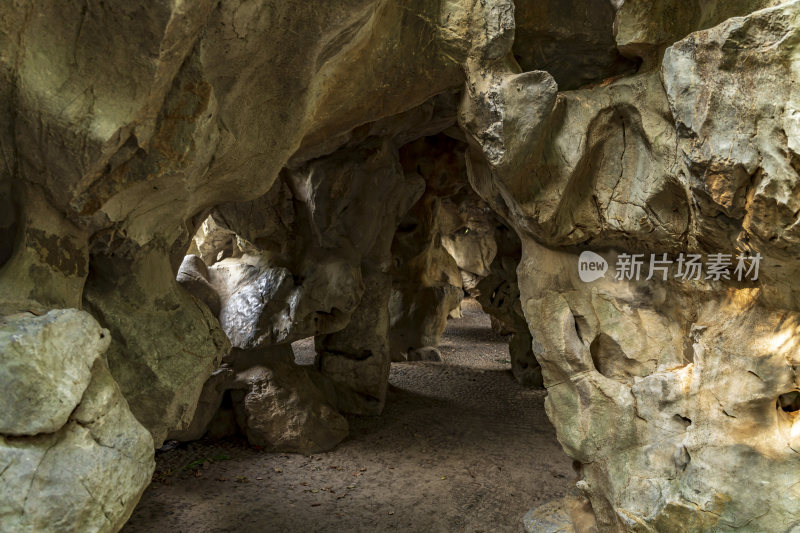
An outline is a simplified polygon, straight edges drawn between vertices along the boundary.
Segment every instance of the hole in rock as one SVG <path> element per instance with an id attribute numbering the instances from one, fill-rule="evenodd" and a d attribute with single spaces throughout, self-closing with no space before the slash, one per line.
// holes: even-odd
<path id="1" fill-rule="evenodd" d="M 800 411 L 800 391 L 792 391 L 787 393 L 780 395 L 778 399 L 778 407 L 785 412 L 790 413 L 795 413 Z"/>
<path id="2" fill-rule="evenodd" d="M 207 437 L 158 454 L 155 482 L 149 487 L 123 531 L 127 533 L 172 530 L 199 531 L 274 531 L 297 532 L 320 531 L 517 531 L 520 517 L 530 508 L 563 496 L 574 478 L 572 462 L 563 452 L 543 409 L 545 390 L 521 387 L 512 377 L 507 337 L 492 330 L 490 320 L 475 300 L 465 299 L 461 306 L 462 317 L 449 319 L 438 348 L 442 361 L 395 362 L 391 365 L 387 403 L 381 416 L 347 415 L 350 435 L 333 450 L 305 455 L 257 450 L 239 436 L 215 440 Z M 292 343 L 296 363 L 312 366 L 315 356 L 314 337 Z M 230 393 L 224 399 L 222 412 L 232 409 Z M 520 456 L 519 449 L 537 451 Z M 224 416 L 216 425 L 224 427 Z"/>
<path id="3" fill-rule="evenodd" d="M 573 479 L 570 459 L 564 454 L 544 410 L 543 375 L 535 357 L 529 327 L 522 313 L 516 272 L 522 253 L 521 241 L 471 189 L 466 178 L 464 142 L 442 133 L 410 140 L 390 158 L 363 135 L 364 148 L 343 147 L 339 153 L 283 173 L 264 197 L 248 202 L 221 204 L 197 217 L 195 236 L 177 271 L 176 281 L 215 316 L 234 348 L 205 383 L 191 424 L 170 433 L 170 441 L 158 451 L 155 478 L 125 528 L 126 532 L 178 529 L 192 531 L 517 531 L 526 511 L 564 496 Z M 442 108 L 452 116 L 436 127 L 455 121 L 455 104 Z M 519 449 L 537 450 L 521 457 Z M 365 209 L 379 204 L 378 213 Z"/>

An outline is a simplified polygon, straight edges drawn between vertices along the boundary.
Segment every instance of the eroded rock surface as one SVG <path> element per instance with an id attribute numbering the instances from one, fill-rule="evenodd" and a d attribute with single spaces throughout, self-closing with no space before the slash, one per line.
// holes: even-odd
<path id="1" fill-rule="evenodd" d="M 517 379 L 548 387 L 548 414 L 579 473 L 577 503 L 601 531 L 790 531 L 798 527 L 798 396 L 796 342 L 798 225 L 800 4 L 799 0 L 522 2 L 499 0 L 303 2 L 103 2 L 81 5 L 20 1 L 0 6 L 0 305 L 3 378 L 11 390 L 2 420 L 2 523 L 24 531 L 112 530 L 120 527 L 150 475 L 152 446 L 170 434 L 191 439 L 205 431 L 226 399 L 252 441 L 299 451 L 332 446 L 347 432 L 336 409 L 377 415 L 384 406 L 390 358 L 436 359 L 440 332 L 466 290 L 474 292 L 512 338 L 512 365 Z M 614 264 L 625 253 L 761 254 L 758 280 L 613 280 Z M 301 369 L 280 357 L 242 363 L 315 335 L 318 355 L 315 369 Z M 605 277 L 587 284 L 576 275 L 577 258 L 585 249 L 602 255 L 612 265 Z M 493 235 L 460 204 L 470 186 L 498 218 Z M 83 304 L 99 325 L 76 310 Z"/>
<path id="2" fill-rule="evenodd" d="M 221 304 L 219 295 L 217 291 L 211 284 L 209 280 L 209 272 L 204 262 L 196 255 L 190 254 L 185 257 L 180 266 L 177 274 L 176 281 L 190 293 L 207 305 L 213 315 L 218 316 L 221 310 Z"/>
<path id="3" fill-rule="evenodd" d="M 203 384 L 230 348 L 230 344 L 218 322 L 206 305 L 191 295 L 177 283 L 167 254 L 157 248 L 145 248 L 120 256 L 95 256 L 93 269 L 84 292 L 85 307 L 111 332 L 112 341 L 107 356 L 109 367 L 137 419 L 151 431 L 155 442 L 159 447 L 170 431 L 185 428 L 191 421 Z"/>
<path id="4" fill-rule="evenodd" d="M 792 334 L 797 305 L 782 277 L 795 270 L 786 255 L 795 219 L 789 212 L 797 170 L 793 165 L 793 88 L 790 55 L 796 54 L 798 2 L 789 2 L 690 35 L 665 51 L 663 64 L 645 62 L 639 73 L 593 88 L 557 94 L 552 78 L 545 72 L 520 73 L 505 59 L 476 61 L 460 122 L 471 135 L 470 179 L 475 188 L 522 236 L 522 259 L 518 271 L 521 301 L 548 391 L 547 409 L 567 453 L 579 462 L 579 487 L 601 531 L 704 531 L 746 529 L 782 532 L 797 527 L 796 487 L 775 503 L 767 503 L 753 481 L 755 468 L 766 487 L 789 487 L 785 469 L 798 461 L 788 429 L 797 421 L 783 406 L 797 388 Z M 761 253 L 765 260 L 758 283 L 702 277 L 697 281 L 646 279 L 614 280 L 614 267 L 622 253 Z M 612 267 L 605 277 L 587 284 L 578 277 L 578 256 L 583 249 L 602 253 Z M 723 10 L 709 7 L 708 16 L 682 19 L 689 31 L 701 28 Z M 724 469 L 724 464 L 745 465 L 740 473 Z M 638 15 L 664 23 L 654 11 Z M 738 6 L 747 12 L 761 6 L 754 3 Z"/>
<path id="5" fill-rule="evenodd" d="M 115 532 L 124 524 L 150 480 L 154 467 L 152 437 L 131 413 L 102 356 L 111 337 L 87 312 L 69 309 L 51 311 L 44 316 L 18 315 L 4 318 L 0 347 L 6 361 L 24 355 L 16 364 L 27 364 L 25 371 L 15 368 L 3 373 L 3 380 L 13 378 L 17 383 L 5 383 L 4 390 L 10 394 L 7 416 L 0 432 L 0 522 L 4 530 L 24 532 L 63 532 L 70 531 Z M 27 394 L 21 398 L 19 387 L 23 380 L 28 386 Z M 42 364 L 45 355 L 51 355 L 47 364 Z"/>
<path id="6" fill-rule="evenodd" d="M 111 337 L 87 313 L 74 310 L 53 310 L 38 318 L 26 313 L 0 318 L 0 344 L 3 348 L 0 358 L 0 388 L 4 391 L 0 419 L 0 433 L 9 436 L 34 435 L 41 433 L 51 433 L 62 427 L 81 400 L 91 380 L 91 368 L 108 347 Z"/>
<path id="7" fill-rule="evenodd" d="M 459 141 L 442 134 L 418 139 L 405 147 L 401 153 L 401 160 L 407 173 L 416 173 L 425 179 L 426 191 L 401 221 L 392 244 L 392 295 L 389 303 L 391 352 L 393 360 L 439 360 L 437 348 L 449 314 L 457 308 L 463 297 L 462 280 L 457 262 L 444 246 L 443 239 L 459 228 L 444 205 L 444 200 L 457 194 L 466 186 L 466 172 L 461 154 L 465 146 Z"/>
<path id="8" fill-rule="evenodd" d="M 247 366 L 237 373 L 232 392 L 237 422 L 251 443 L 268 449 L 308 454 L 330 449 L 348 435 L 348 423 L 324 397 L 321 391 L 317 389 L 307 371 L 294 363 L 291 347 L 285 346 L 280 349 L 263 353 L 253 352 L 237 359 L 236 365 Z"/>
<path id="9" fill-rule="evenodd" d="M 517 270 L 521 257 L 521 243 L 514 231 L 502 225 L 495 228 L 494 236 L 498 252 L 490 267 L 489 274 L 478 282 L 475 288 L 478 300 L 482 307 L 492 318 L 494 327 L 501 333 L 510 334 L 509 349 L 513 375 L 518 382 L 526 386 L 542 388 L 543 384 L 542 370 L 532 350 L 532 338 L 521 305 L 519 285 L 517 277 Z"/>
<path id="10" fill-rule="evenodd" d="M 326 395 L 331 384 L 313 368 L 295 364 L 291 346 L 284 344 L 247 350 L 234 349 L 205 383 L 192 421 L 186 429 L 170 432 L 170 438 L 185 441 L 196 440 L 206 435 L 216 438 L 235 433 L 243 434 L 252 445 L 275 451 L 309 454 L 331 449 L 348 435 L 348 421 L 338 413 L 329 397 L 336 399 L 335 390 Z"/>

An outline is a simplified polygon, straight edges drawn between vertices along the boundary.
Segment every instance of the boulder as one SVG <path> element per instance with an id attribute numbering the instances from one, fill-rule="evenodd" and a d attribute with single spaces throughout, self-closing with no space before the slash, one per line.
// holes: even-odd
<path id="1" fill-rule="evenodd" d="M 50 311 L 42 316 L 34 316 L 29 313 L 0 317 L 0 387 L 4 393 L 0 402 L 0 433 L 9 436 L 35 435 L 41 433 L 52 433 L 62 428 L 83 397 L 92 377 L 91 370 L 94 364 L 108 348 L 111 339 L 108 331 L 101 328 L 88 313 L 72 309 Z"/>
<path id="2" fill-rule="evenodd" d="M 213 265 L 209 270 L 210 282 L 221 297 L 220 323 L 234 348 L 250 349 L 282 343 L 288 343 L 317 334 L 341 329 L 347 324 L 350 314 L 357 305 L 363 290 L 360 270 L 345 261 L 331 258 L 317 262 L 307 271 L 309 275 L 301 284 L 295 284 L 295 277 L 288 268 L 271 264 L 268 256 L 260 254 L 226 259 Z"/>
<path id="3" fill-rule="evenodd" d="M 348 435 L 349 427 L 346 419 L 331 406 L 309 376 L 306 370 L 294 364 L 290 346 L 279 346 L 268 351 L 240 353 L 236 365 L 246 367 L 237 372 L 232 393 L 237 422 L 251 444 L 270 450 L 308 454 L 331 449 Z"/>
<path id="4" fill-rule="evenodd" d="M 73 309 L 52 310 L 42 317 L 20 315 L 3 318 L 0 351 L 9 363 L 12 357 L 25 357 L 12 369 L 15 382 L 7 384 L 13 404 L 3 411 L 15 414 L 0 430 L 0 522 L 4 530 L 19 532 L 116 532 L 123 526 L 150 480 L 154 467 L 152 436 L 132 415 L 102 356 L 109 342 L 109 335 L 87 313 Z M 18 392 L 23 380 L 28 383 L 28 395 L 20 402 Z"/>

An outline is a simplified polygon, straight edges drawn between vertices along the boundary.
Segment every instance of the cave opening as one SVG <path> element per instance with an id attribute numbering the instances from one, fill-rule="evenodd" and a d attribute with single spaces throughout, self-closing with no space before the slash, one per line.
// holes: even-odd
<path id="1" fill-rule="evenodd" d="M 466 144 L 450 132 L 419 136 L 394 149 L 369 137 L 284 171 L 266 195 L 247 203 L 222 204 L 203 214 L 175 276 L 179 285 L 208 307 L 233 346 L 206 381 L 193 418 L 187 427 L 170 431 L 156 457 L 154 480 L 123 531 L 148 531 L 174 522 L 203 531 L 223 525 L 244 531 L 265 512 L 276 530 L 417 530 L 430 525 L 441 528 L 515 529 L 532 502 L 544 502 L 563 497 L 575 473 L 545 415 L 543 381 L 521 305 L 515 272 L 522 253 L 518 236 L 469 186 L 465 164 Z M 344 195 L 344 181 L 360 185 Z M 457 95 L 443 95 L 436 101 L 452 102 Z M 533 456 L 519 452 L 532 446 L 538 451 Z M 243 503 L 260 509 L 259 514 L 243 509 Z"/>
<path id="2" fill-rule="evenodd" d="M 778 401 L 779 408 L 786 413 L 791 413 L 795 414 L 800 412 L 800 391 L 792 391 L 787 393 L 780 395 Z"/>
<path id="3" fill-rule="evenodd" d="M 800 323 L 800 106 L 797 95 L 800 0 L 495 0 L 299 2 L 289 0 L 37 2 L 0 2 L 0 478 L 0 531 L 18 533 L 149 531 L 455 531 L 602 532 L 740 530 L 783 533 L 800 527 L 800 394 L 798 386 Z"/>
<path id="4" fill-rule="evenodd" d="M 155 478 L 123 531 L 130 533 L 174 526 L 204 531 L 257 529 L 268 515 L 270 527 L 277 531 L 387 531 L 393 528 L 412 532 L 427 526 L 436 530 L 514 530 L 532 501 L 540 504 L 563 496 L 574 476 L 571 460 L 562 452 L 542 407 L 545 391 L 519 385 L 511 373 L 507 336 L 494 331 L 477 301 L 468 298 L 461 304 L 461 318 L 450 318 L 439 347 L 441 361 L 410 361 L 392 363 L 386 407 L 380 416 L 347 415 L 350 435 L 332 450 L 306 454 L 272 452 L 255 448 L 240 436 L 220 437 L 225 425 L 216 421 L 205 438 L 187 443 L 167 442 L 167 451 L 158 452 Z M 292 343 L 297 364 L 312 367 L 316 356 L 313 337 Z M 223 400 L 222 410 L 233 408 L 229 396 Z"/>

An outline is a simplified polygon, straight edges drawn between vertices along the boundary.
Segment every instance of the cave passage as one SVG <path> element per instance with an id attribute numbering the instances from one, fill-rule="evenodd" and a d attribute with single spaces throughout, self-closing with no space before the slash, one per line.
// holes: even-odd
<path id="1" fill-rule="evenodd" d="M 247 0 L 47 2 L 0 1 L 0 533 L 72 533 L 253 531 L 619 533 L 800 532 L 800 82 L 800 0 L 357 0 L 339 1 Z"/>
<path id="2" fill-rule="evenodd" d="M 147 490 L 123 532 L 128 533 L 158 531 L 246 532 L 251 531 L 319 532 L 336 531 L 517 531 L 523 515 L 531 506 L 562 497 L 574 476 L 570 460 L 562 451 L 543 409 L 545 391 L 521 386 L 512 376 L 506 337 L 495 333 L 477 302 L 468 298 L 462 304 L 462 318 L 450 319 L 439 346 L 442 362 L 425 361 L 393 363 L 390 375 L 390 390 L 382 416 L 348 416 L 350 436 L 332 451 L 309 455 L 263 452 L 249 446 L 243 439 L 203 440 L 179 445 L 170 441 L 157 458 L 155 481 Z M 293 343 L 297 363 L 312 364 L 314 357 L 313 338 Z"/>

